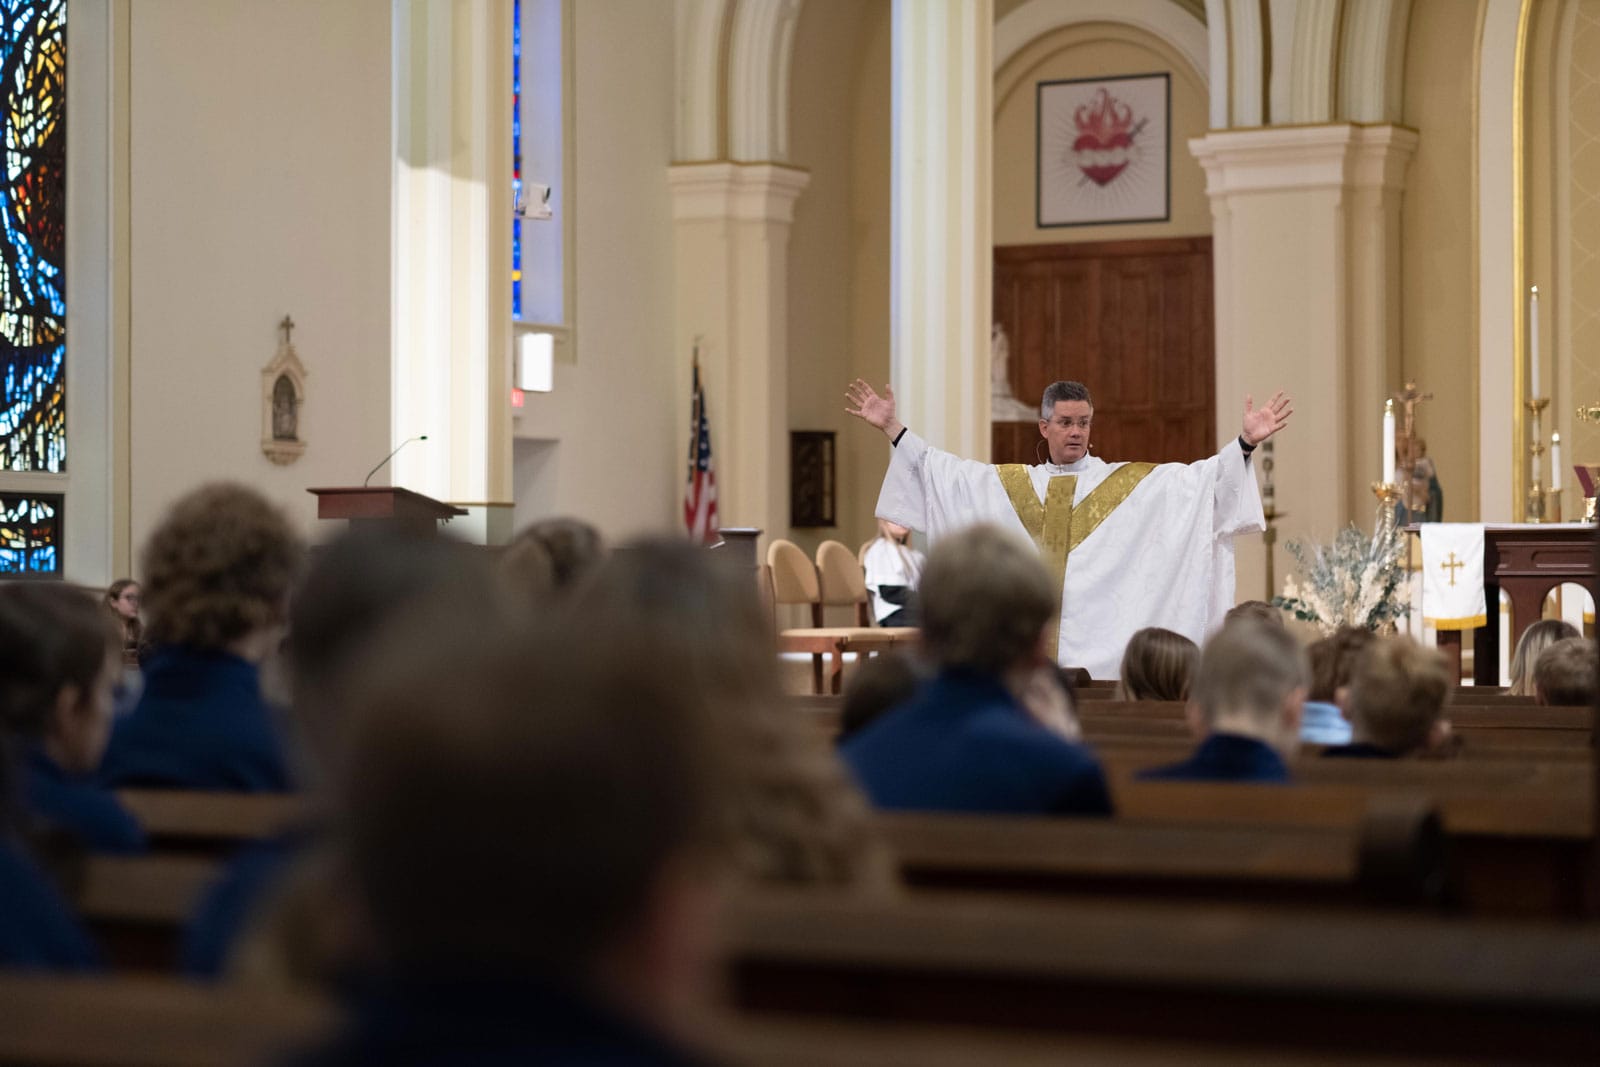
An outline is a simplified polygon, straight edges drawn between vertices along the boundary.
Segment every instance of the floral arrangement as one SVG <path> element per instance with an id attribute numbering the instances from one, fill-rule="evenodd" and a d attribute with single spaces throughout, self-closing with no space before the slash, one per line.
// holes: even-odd
<path id="1" fill-rule="evenodd" d="M 1314 623 L 1326 635 L 1346 625 L 1376 631 L 1402 616 L 1409 608 L 1410 588 L 1404 564 L 1402 533 L 1393 525 L 1382 523 L 1370 537 L 1353 524 L 1340 531 L 1330 546 L 1289 541 L 1285 545 L 1300 567 L 1300 582 L 1293 577 L 1285 580 L 1283 596 L 1274 597 L 1273 604 L 1292 613 L 1297 619 Z"/>

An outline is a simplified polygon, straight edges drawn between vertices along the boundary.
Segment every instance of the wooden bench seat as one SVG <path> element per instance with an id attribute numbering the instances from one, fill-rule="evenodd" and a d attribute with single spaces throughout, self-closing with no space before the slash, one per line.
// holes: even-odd
<path id="1" fill-rule="evenodd" d="M 118 799 L 138 821 L 156 850 L 221 851 L 244 840 L 259 840 L 275 837 L 306 821 L 309 804 L 303 795 L 230 793 L 181 790 L 127 789 L 118 791 Z"/>
<path id="2" fill-rule="evenodd" d="M 1322 825 L 1187 825 L 1116 820 L 881 812 L 875 819 L 895 855 L 908 886 L 1104 895 L 1118 898 L 1257 899 L 1274 906 L 1441 905 L 1447 885 L 1438 819 L 1424 803 L 1402 802 L 1375 805 L 1343 823 Z"/>
<path id="3" fill-rule="evenodd" d="M 1498 784 L 1475 789 L 1465 782 L 1422 782 L 1397 775 L 1392 782 L 1318 782 L 1287 786 L 1220 783 L 1142 782 L 1113 778 L 1114 802 L 1121 818 L 1195 824 L 1218 823 L 1316 825 L 1341 825 L 1356 817 L 1375 796 L 1425 797 L 1440 811 L 1449 844 L 1453 891 L 1468 914 L 1537 918 L 1576 918 L 1600 915 L 1600 892 L 1595 863 L 1594 795 L 1592 783 L 1562 786 L 1532 779 L 1519 785 Z"/>
<path id="4" fill-rule="evenodd" d="M 267 1063 L 287 1050 L 309 1044 L 329 1033 L 337 1017 L 328 1005 L 311 998 L 203 986 L 161 977 L 80 978 L 0 972 L 0 1064 L 34 1067 L 236 1067 L 240 1064 Z"/>
<path id="5" fill-rule="evenodd" d="M 211 987 L 156 977 L 74 978 L 0 972 L 0 1065 L 23 1067 L 223 1067 L 272 1062 L 287 1051 L 309 1047 L 327 1038 L 338 1024 L 339 1012 L 323 1000 L 303 996 Z M 1347 1056 L 1165 1040 L 1157 1036 L 1113 1038 L 936 1025 L 868 1024 L 837 1019 L 754 1012 L 742 1015 L 715 1012 L 708 1023 L 705 1044 L 719 1062 L 750 1067 L 968 1067 L 998 1063 L 1011 1067 L 1056 1067 L 1067 1062 L 1123 1067 L 1168 1067 L 1178 1062 L 1202 1067 L 1286 1065 L 1389 1067 L 1420 1062 L 1397 1057 Z M 1456 1062 L 1442 1057 L 1425 1061 L 1442 1064 Z"/>
<path id="6" fill-rule="evenodd" d="M 746 1010 L 1053 1031 L 1117 1038 L 1161 1033 L 1165 1038 L 1339 1053 L 1378 1049 L 1400 1056 L 1477 1056 L 1488 1062 L 1595 1063 L 1600 1058 L 1600 933 L 1589 930 L 1506 927 L 1370 915 L 1284 913 L 1267 909 L 1080 902 L 1067 905 L 1004 896 L 922 894 L 894 902 L 849 900 L 818 893 L 752 895 L 733 902 L 729 937 L 734 996 Z"/>
<path id="7" fill-rule="evenodd" d="M 83 885 L 72 901 L 113 965 L 125 969 L 168 972 L 177 969 L 181 928 L 221 872 L 219 863 L 186 855 L 90 856 L 84 864 Z"/>

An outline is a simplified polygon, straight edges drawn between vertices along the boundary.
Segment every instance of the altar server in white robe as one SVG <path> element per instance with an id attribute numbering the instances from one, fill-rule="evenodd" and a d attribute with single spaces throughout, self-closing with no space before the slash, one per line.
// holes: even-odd
<path id="1" fill-rule="evenodd" d="M 880 394 L 860 379 L 847 389 L 847 411 L 883 431 L 895 446 L 876 509 L 877 516 L 924 533 L 932 544 L 943 534 L 980 522 L 996 523 L 1031 536 L 1062 583 L 1062 606 L 1056 648 L 1060 665 L 1086 668 L 1093 678 L 1116 678 L 1126 641 L 1140 628 L 1159 625 L 1202 643 L 1234 603 L 1233 537 L 1264 530 L 1262 506 L 1249 455 L 1286 424 L 1293 404 L 1281 391 L 1259 409 L 1247 395 L 1241 434 L 1212 457 L 1192 464 L 1108 463 L 1088 454 L 1094 404 L 1085 385 L 1058 381 L 1044 391 L 1039 429 L 1049 448 L 1050 463 L 992 465 L 964 459 L 932 447 L 898 420 L 891 389 Z"/>

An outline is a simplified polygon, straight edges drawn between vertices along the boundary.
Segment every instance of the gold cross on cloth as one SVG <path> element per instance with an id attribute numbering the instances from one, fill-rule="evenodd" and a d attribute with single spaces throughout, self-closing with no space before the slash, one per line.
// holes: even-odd
<path id="1" fill-rule="evenodd" d="M 1455 554 L 1452 550 L 1449 554 L 1448 560 L 1440 564 L 1441 569 L 1449 570 L 1449 585 L 1453 588 L 1456 584 L 1456 571 L 1465 566 L 1465 564 L 1457 559 Z"/>

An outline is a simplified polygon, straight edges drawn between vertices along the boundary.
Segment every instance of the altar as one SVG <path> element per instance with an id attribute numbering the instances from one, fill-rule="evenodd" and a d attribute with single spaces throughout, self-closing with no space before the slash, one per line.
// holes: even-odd
<path id="1" fill-rule="evenodd" d="M 1553 524 L 1490 524 L 1484 528 L 1484 582 L 1487 623 L 1474 631 L 1474 685 L 1491 686 L 1499 685 L 1500 637 L 1498 608 L 1501 589 L 1505 590 L 1511 606 L 1510 640 L 1513 650 L 1525 629 L 1540 618 L 1547 594 L 1564 582 L 1574 582 L 1594 591 L 1596 526 L 1585 523 L 1561 523 Z M 1439 631 L 1436 644 L 1447 656 L 1459 681 L 1461 669 L 1461 631 Z"/>

